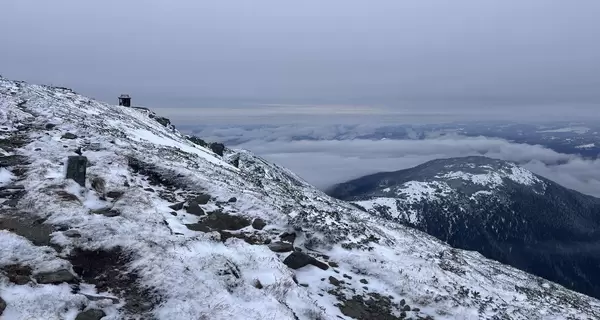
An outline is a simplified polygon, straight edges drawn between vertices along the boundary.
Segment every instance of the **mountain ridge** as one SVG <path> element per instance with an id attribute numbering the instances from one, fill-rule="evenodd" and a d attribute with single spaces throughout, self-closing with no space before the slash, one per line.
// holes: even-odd
<path id="1" fill-rule="evenodd" d="M 435 160 L 410 169 L 367 176 L 348 182 L 330 190 L 329 194 L 352 202 L 363 210 L 422 230 L 456 247 L 480 252 L 485 256 L 563 284 L 584 293 L 600 296 L 599 280 L 594 274 L 595 264 L 600 262 L 596 257 L 600 250 L 600 199 L 565 188 L 549 180 L 527 171 L 510 162 L 482 157 L 465 157 Z"/>
<path id="2" fill-rule="evenodd" d="M 81 314 L 102 315 L 102 319 L 312 319 L 455 319 L 533 319 L 583 319 L 600 316 L 600 301 L 485 258 L 478 253 L 454 249 L 420 231 L 374 217 L 342 201 L 327 196 L 286 169 L 270 163 L 248 151 L 226 149 L 222 156 L 191 141 L 170 125 L 157 121 L 150 111 L 109 105 L 87 98 L 66 89 L 36 85 L 0 78 L 0 139 L 2 171 L 0 185 L 0 313 L 10 319 L 40 318 L 49 319 L 73 319 Z M 65 178 L 67 158 L 81 153 L 88 161 L 85 187 Z"/>

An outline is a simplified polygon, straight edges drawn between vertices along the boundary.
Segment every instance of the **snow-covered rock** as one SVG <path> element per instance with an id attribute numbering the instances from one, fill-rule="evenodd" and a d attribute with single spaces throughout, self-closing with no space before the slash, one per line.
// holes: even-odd
<path id="1" fill-rule="evenodd" d="M 454 249 L 422 232 L 366 213 L 347 203 L 329 197 L 289 171 L 243 150 L 225 150 L 223 157 L 191 141 L 148 110 L 115 106 L 95 101 L 65 89 L 0 79 L 0 146 L 10 174 L 3 173 L 0 224 L 0 297 L 7 304 L 2 316 L 8 319 L 74 319 L 79 313 L 105 312 L 104 319 L 399 319 L 584 319 L 600 317 L 600 302 L 534 276 L 482 257 L 479 253 Z M 266 244 L 277 241 L 291 242 L 296 251 L 313 257 L 315 263 L 293 270 L 282 263 L 292 252 L 274 253 Z M 86 188 L 65 177 L 67 158 L 79 152 L 88 159 Z M 73 283 L 41 284 L 35 280 L 37 274 L 65 269 L 77 276 Z M 17 266 L 30 266 L 32 275 L 21 275 L 22 285 L 10 281 L 7 270 L 23 270 Z M 91 188 L 91 179 L 103 179 L 106 195 Z M 259 218 L 265 222 L 260 230 L 252 227 L 251 222 Z M 196 205 L 208 214 L 189 212 Z M 200 195 L 209 202 L 202 204 L 196 201 Z M 67 132 L 77 137 L 70 139 L 62 138 Z"/>

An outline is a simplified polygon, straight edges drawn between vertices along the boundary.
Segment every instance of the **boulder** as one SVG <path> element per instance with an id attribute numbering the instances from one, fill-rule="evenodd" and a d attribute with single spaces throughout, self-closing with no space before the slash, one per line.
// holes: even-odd
<path id="1" fill-rule="evenodd" d="M 268 246 L 269 249 L 274 252 L 280 252 L 278 253 L 285 252 L 294 251 L 293 245 L 289 243 L 278 241 L 276 242 L 270 243 Z"/>
<path id="2" fill-rule="evenodd" d="M 102 310 L 96 309 L 88 309 L 88 310 L 81 312 L 76 316 L 75 320 L 99 320 L 107 315 Z"/>
<path id="3" fill-rule="evenodd" d="M 252 227 L 257 230 L 262 230 L 267 224 L 264 220 L 260 218 L 256 218 L 252 223 Z"/>
<path id="4" fill-rule="evenodd" d="M 225 148 L 224 144 L 220 143 L 210 143 L 209 146 L 210 149 L 216 154 L 223 157 Z"/>
<path id="5" fill-rule="evenodd" d="M 176 211 L 179 210 L 183 209 L 185 202 L 180 202 L 169 206 L 170 209 L 171 207 L 171 209 Z"/>
<path id="6" fill-rule="evenodd" d="M 197 223 L 193 224 L 185 224 L 190 230 L 206 232 L 212 231 L 231 230 L 237 230 L 241 229 L 250 225 L 250 221 L 243 217 L 239 216 L 235 216 L 222 213 L 213 213 Z"/>
<path id="7" fill-rule="evenodd" d="M 210 201 L 211 197 L 210 195 L 206 194 L 201 194 L 189 200 L 189 203 L 196 203 L 200 205 L 204 205 L 208 203 Z"/>
<path id="8" fill-rule="evenodd" d="M 205 215 L 205 213 L 203 209 L 196 203 L 191 203 L 186 207 L 185 208 L 187 213 L 188 213 L 199 216 Z"/>
<path id="9" fill-rule="evenodd" d="M 59 284 L 64 282 L 69 283 L 76 283 L 77 281 L 76 277 L 68 270 L 64 269 L 61 269 L 56 271 L 39 273 L 34 276 L 34 277 L 39 284 Z"/>
<path id="10" fill-rule="evenodd" d="M 294 251 L 282 262 L 292 269 L 297 269 L 301 268 L 310 264 L 326 271 L 329 267 L 328 265 L 302 252 Z"/>

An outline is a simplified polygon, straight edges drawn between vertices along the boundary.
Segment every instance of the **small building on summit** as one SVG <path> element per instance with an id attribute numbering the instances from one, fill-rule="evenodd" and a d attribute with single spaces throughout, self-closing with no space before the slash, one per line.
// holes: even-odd
<path id="1" fill-rule="evenodd" d="M 131 107 L 131 97 L 127 94 L 122 94 L 118 97 L 119 101 L 119 106 Z"/>

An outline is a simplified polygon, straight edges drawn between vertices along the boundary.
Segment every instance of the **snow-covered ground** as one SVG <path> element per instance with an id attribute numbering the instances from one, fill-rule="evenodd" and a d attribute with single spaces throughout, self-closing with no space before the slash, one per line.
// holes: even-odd
<path id="1" fill-rule="evenodd" d="M 13 208 L 3 199 L 0 220 L 14 217 L 54 227 L 49 244 L 37 244 L 9 230 L 0 230 L 0 269 L 13 264 L 32 268 L 32 277 L 25 285 L 9 281 L 8 273 L 0 270 L 0 297 L 7 305 L 1 316 L 8 319 L 74 319 L 81 310 L 103 310 L 103 320 L 132 318 L 140 310 L 139 318 L 177 319 L 346 319 L 369 317 L 398 320 L 401 316 L 440 319 L 582 319 L 600 318 L 600 302 L 557 285 L 485 258 L 474 252 L 456 250 L 419 231 L 371 216 L 347 203 L 330 198 L 289 171 L 242 150 L 228 150 L 223 157 L 191 142 L 178 132 L 155 121 L 148 111 L 109 105 L 92 100 L 67 90 L 0 79 L 0 127 L 7 128 L 2 139 L 18 134 L 27 138 L 27 143 L 12 150 L 2 149 L 2 156 L 22 155 L 28 161 L 18 165 L 27 171 L 19 176 L 12 165 L 0 172 L 0 186 L 13 183 L 24 187 L 25 192 Z M 117 258 L 101 260 L 107 265 L 119 265 L 118 274 L 102 283 L 85 275 L 76 257 L 82 252 L 125 252 Z M 283 232 L 295 233 L 294 247 L 329 265 L 326 271 L 311 264 L 295 270 L 282 263 L 291 253 L 271 251 L 265 243 L 278 241 Z M 208 232 L 196 231 L 191 226 L 222 214 L 250 220 L 261 218 L 267 223 L 263 228 L 246 225 L 229 233 L 240 235 L 223 241 L 224 230 Z M 66 160 L 79 148 L 89 161 L 87 186 L 83 187 L 65 178 Z M 199 206 L 212 214 L 198 216 L 172 206 L 199 194 L 210 195 L 210 201 Z M 42 284 L 37 279 L 41 273 L 65 269 L 77 276 L 79 283 Z M 96 177 L 104 181 L 106 191 L 118 192 L 114 199 L 105 197 L 101 188 L 89 188 Z M 113 288 L 122 278 L 135 280 L 126 288 Z M 413 197 L 428 191 L 413 186 Z M 361 301 L 373 301 L 375 311 Z"/>

